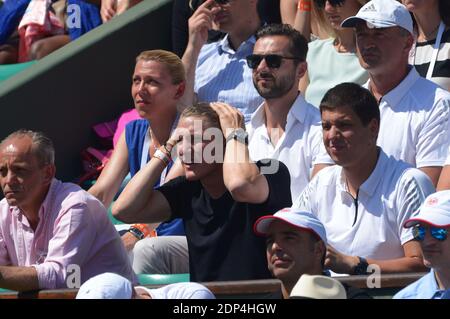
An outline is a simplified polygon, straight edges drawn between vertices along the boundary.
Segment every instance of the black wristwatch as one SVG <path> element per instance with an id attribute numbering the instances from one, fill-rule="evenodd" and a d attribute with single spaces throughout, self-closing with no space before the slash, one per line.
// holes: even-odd
<path id="1" fill-rule="evenodd" d="M 128 232 L 129 232 L 135 236 L 138 240 L 140 240 L 144 238 L 144 233 L 140 230 L 134 227 L 130 227 L 128 230 Z"/>
<path id="2" fill-rule="evenodd" d="M 359 260 L 359 262 L 353 269 L 353 274 L 356 275 L 364 275 L 368 274 L 367 269 L 369 265 L 366 259 L 362 257 L 358 256 Z"/>
<path id="3" fill-rule="evenodd" d="M 226 143 L 233 139 L 246 145 L 248 145 L 248 134 L 244 129 L 240 128 L 237 129 L 235 129 L 231 134 L 230 133 L 226 139 Z"/>

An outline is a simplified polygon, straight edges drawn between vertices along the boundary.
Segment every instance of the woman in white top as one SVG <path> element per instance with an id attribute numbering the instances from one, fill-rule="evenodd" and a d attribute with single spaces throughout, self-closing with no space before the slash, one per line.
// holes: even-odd
<path id="1" fill-rule="evenodd" d="M 360 84 L 364 84 L 368 79 L 368 73 L 360 66 L 359 61 L 356 55 L 356 41 L 353 29 L 345 28 L 341 28 L 340 24 L 348 17 L 355 15 L 359 10 L 367 1 L 365 0 L 314 0 L 313 5 L 317 13 L 317 20 L 322 29 L 330 29 L 330 38 L 322 40 L 316 40 L 309 43 L 309 49 L 307 57 L 308 71 L 302 79 L 299 88 L 308 102 L 318 107 L 322 98 L 327 91 L 334 86 L 343 82 L 354 82 Z"/>
<path id="2" fill-rule="evenodd" d="M 415 20 L 416 44 L 412 52 L 410 59 L 410 63 L 414 65 L 420 75 L 429 79 L 448 90 L 450 89 L 450 1 L 446 0 L 402 0 L 402 2 L 413 15 Z"/>

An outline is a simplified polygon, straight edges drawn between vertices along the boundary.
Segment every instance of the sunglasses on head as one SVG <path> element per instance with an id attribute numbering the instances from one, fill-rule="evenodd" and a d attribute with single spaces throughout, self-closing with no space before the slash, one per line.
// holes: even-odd
<path id="1" fill-rule="evenodd" d="M 315 3 L 317 7 L 321 9 L 325 8 L 325 2 L 327 1 L 331 4 L 330 5 L 334 7 L 339 6 L 339 7 L 343 5 L 345 1 L 345 0 L 314 0 Z"/>
<path id="2" fill-rule="evenodd" d="M 433 227 L 429 227 L 430 232 L 432 237 L 439 241 L 443 241 L 447 239 L 448 230 L 443 228 Z M 414 239 L 418 240 L 419 241 L 423 241 L 425 237 L 427 229 L 423 226 L 419 225 L 417 225 L 413 227 L 413 233 Z"/>
<path id="3" fill-rule="evenodd" d="M 257 68 L 263 59 L 264 59 L 266 63 L 269 68 L 279 68 L 283 59 L 298 60 L 299 60 L 299 58 L 293 57 L 287 57 L 275 54 L 261 55 L 255 54 L 253 54 L 246 57 L 247 63 L 249 67 L 249 68 L 253 69 Z"/>

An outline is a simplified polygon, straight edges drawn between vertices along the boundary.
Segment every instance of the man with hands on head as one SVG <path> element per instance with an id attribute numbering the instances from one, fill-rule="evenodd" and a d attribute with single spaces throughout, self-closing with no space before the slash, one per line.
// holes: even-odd
<path id="1" fill-rule="evenodd" d="M 201 103 L 187 108 L 182 112 L 176 132 L 144 168 L 133 177 L 113 206 L 113 215 L 124 222 L 157 222 L 179 217 L 184 220 L 189 250 L 189 265 L 191 281 L 206 281 L 259 279 L 271 277 L 266 265 L 264 252 L 265 242 L 253 234 L 253 224 L 261 216 L 291 205 L 289 173 L 285 165 L 274 160 L 254 163 L 249 158 L 243 115 L 230 105 L 223 103 Z M 174 179 L 155 190 L 146 186 L 154 183 L 170 160 L 170 153 L 177 142 L 177 152 L 184 169 L 184 175 Z"/>

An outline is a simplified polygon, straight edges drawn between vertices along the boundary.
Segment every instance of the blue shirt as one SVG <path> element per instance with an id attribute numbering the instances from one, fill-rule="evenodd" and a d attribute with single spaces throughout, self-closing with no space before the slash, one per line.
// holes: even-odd
<path id="1" fill-rule="evenodd" d="M 436 281 L 434 272 L 432 269 L 428 274 L 404 288 L 395 295 L 394 295 L 393 299 L 450 299 L 450 289 L 444 290 L 440 290 Z"/>
<path id="2" fill-rule="evenodd" d="M 250 119 L 251 115 L 263 101 L 263 99 L 256 90 L 253 84 L 252 75 L 252 70 L 247 66 L 246 57 L 253 53 L 253 48 L 256 41 L 254 36 L 252 36 L 240 45 L 236 51 L 230 47 L 228 39 L 228 34 L 220 41 L 211 43 L 203 46 L 200 52 L 196 67 L 194 91 L 197 95 L 198 102 L 224 102 L 238 109 L 244 114 L 246 124 Z"/>
<path id="3" fill-rule="evenodd" d="M 128 152 L 128 156 L 129 168 L 131 177 L 135 175 L 140 169 L 142 152 L 145 136 L 149 127 L 149 121 L 142 119 L 135 120 L 127 124 L 125 128 L 125 135 Z M 174 236 L 179 235 L 184 236 L 185 234 L 183 222 L 181 219 L 175 219 L 171 221 L 162 223 L 156 228 L 157 236 L 166 236 L 170 235 Z M 155 188 L 159 186 L 159 179 L 154 186 Z"/>

